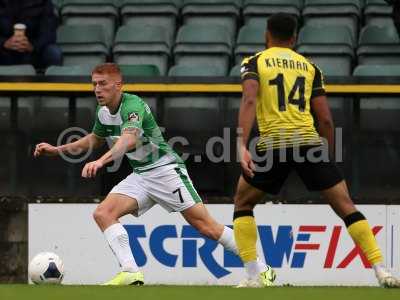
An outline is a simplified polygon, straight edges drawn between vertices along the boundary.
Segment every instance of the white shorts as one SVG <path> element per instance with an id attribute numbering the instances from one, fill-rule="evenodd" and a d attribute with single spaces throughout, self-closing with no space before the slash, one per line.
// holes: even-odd
<path id="1" fill-rule="evenodd" d="M 138 217 L 143 214 L 156 204 L 158 204 L 169 212 L 180 212 L 190 207 L 199 202 L 202 202 L 200 197 L 194 187 L 185 167 L 176 163 L 172 163 L 167 165 L 161 166 L 139 174 L 133 173 L 128 176 L 113 188 L 110 193 L 122 194 L 137 200 L 138 204 L 138 210 L 133 214 Z"/>

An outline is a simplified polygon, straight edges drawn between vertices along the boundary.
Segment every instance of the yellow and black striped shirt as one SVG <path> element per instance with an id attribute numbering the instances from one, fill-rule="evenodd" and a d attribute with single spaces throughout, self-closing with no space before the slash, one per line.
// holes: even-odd
<path id="1" fill-rule="evenodd" d="M 288 48 L 272 47 L 243 60 L 241 70 L 241 80 L 254 79 L 259 82 L 256 113 L 260 136 L 260 140 L 257 145 L 257 150 L 292 147 L 298 145 L 321 145 L 321 139 L 314 125 L 314 120 L 310 110 L 310 99 L 325 94 L 322 72 L 317 67 L 303 56 Z"/>

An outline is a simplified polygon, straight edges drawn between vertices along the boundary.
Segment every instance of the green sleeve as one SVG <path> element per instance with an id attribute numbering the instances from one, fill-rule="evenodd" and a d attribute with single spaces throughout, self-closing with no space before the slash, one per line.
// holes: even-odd
<path id="1" fill-rule="evenodd" d="M 133 97 L 128 100 L 121 110 L 122 125 L 121 126 L 121 133 L 128 128 L 136 128 L 142 131 L 142 128 L 143 120 L 145 117 L 145 108 L 143 100 L 142 100 L 138 97 L 133 98 Z"/>
<path id="2" fill-rule="evenodd" d="M 100 137 L 107 137 L 108 135 L 106 130 L 106 126 L 101 123 L 98 116 L 100 107 L 98 106 L 96 110 L 95 121 L 92 131 L 94 134 Z"/>

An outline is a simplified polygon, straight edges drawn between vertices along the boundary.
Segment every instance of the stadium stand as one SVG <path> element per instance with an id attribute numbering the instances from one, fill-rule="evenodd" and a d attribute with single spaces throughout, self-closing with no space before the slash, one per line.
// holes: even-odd
<path id="1" fill-rule="evenodd" d="M 360 163 L 359 168 L 360 184 L 363 188 L 363 195 L 380 198 L 383 194 L 387 197 L 391 197 L 399 195 L 399 188 L 397 179 L 400 174 L 399 169 L 393 169 L 388 173 L 388 165 L 400 163 L 400 158 L 398 153 L 400 136 L 400 120 L 398 117 L 400 113 L 400 103 L 397 97 L 384 97 L 371 95 L 360 97 L 360 136 L 359 143 L 364 146 L 358 148 L 359 158 L 360 162 L 368 161 L 368 163 Z M 355 68 L 353 75 L 361 77 L 392 76 L 400 76 L 400 65 L 360 65 Z M 374 177 L 369 175 L 374 173 Z"/>
<path id="2" fill-rule="evenodd" d="M 355 44 L 352 39 L 348 27 L 343 25 L 324 25 L 316 26 L 306 25 L 301 28 L 298 38 L 297 47 L 297 51 L 309 58 L 317 64 L 322 63 L 325 65 L 334 65 L 338 68 L 342 69 L 346 74 L 350 75 L 352 70 L 354 55 L 354 50 Z"/>
<path id="3" fill-rule="evenodd" d="M 28 147 L 28 136 L 30 135 L 32 127 L 32 122 L 34 118 L 34 104 L 38 97 L 34 96 L 30 97 L 16 97 L 13 99 L 10 97 L 0 96 L 0 134 L 2 135 L 4 144 L 0 151 L 0 163 L 2 167 L 0 169 L 0 194 L 10 194 L 10 190 L 19 195 L 28 193 L 26 186 L 20 182 L 26 182 L 27 178 L 25 170 L 28 162 L 28 154 L 26 150 Z M 0 66 L 0 76 L 10 75 L 31 76 L 37 75 L 33 65 L 11 65 L 9 66 Z M 12 124 L 13 112 L 12 101 L 17 101 L 17 124 Z"/>
<path id="4" fill-rule="evenodd" d="M 181 16 L 182 15 L 184 25 L 185 24 L 210 24 L 224 26 L 229 34 L 232 41 L 233 41 L 236 35 L 238 19 L 240 15 L 241 0 L 183 0 Z"/>
<path id="5" fill-rule="evenodd" d="M 157 67 L 161 75 L 165 75 L 168 69 L 170 54 L 170 46 L 168 37 L 162 26 L 154 25 L 149 25 L 125 25 L 120 27 L 117 32 L 113 48 L 114 61 L 119 64 L 131 65 L 148 64 L 152 64 Z"/>
<path id="6" fill-rule="evenodd" d="M 23 124 L 22 130 L 28 130 L 32 125 L 33 115 L 34 103 L 37 97 L 18 97 L 18 124 Z M 11 130 L 11 98 L 2 96 L 0 98 L 0 130 L 3 131 Z M 7 75 L 32 76 L 36 75 L 36 71 L 32 65 L 11 65 L 7 66 L 0 66 L 0 76 L 3 75 L 3 76 Z"/>
<path id="7" fill-rule="evenodd" d="M 209 65 L 217 66 L 223 74 L 227 74 L 230 64 L 232 42 L 224 26 L 220 25 L 211 25 L 205 24 L 201 25 L 197 24 L 185 25 L 180 28 L 178 32 L 174 50 L 173 49 L 175 64 Z"/>
<path id="8" fill-rule="evenodd" d="M 93 25 L 91 24 L 101 25 L 105 34 L 106 43 L 109 47 L 111 45 L 118 22 L 118 10 L 115 4 L 115 0 L 62 0 L 60 8 L 60 15 L 62 20 L 62 24 L 69 25 Z"/>
<path id="9" fill-rule="evenodd" d="M 160 76 L 160 73 L 158 67 L 154 65 L 120 65 L 121 71 L 124 77 L 124 83 L 130 83 L 131 78 L 140 77 L 155 77 Z M 157 106 L 159 97 L 158 96 L 144 95 L 139 95 L 144 99 L 151 109 L 152 113 L 158 119 L 160 119 L 160 116 L 158 116 L 159 110 Z"/>
<path id="10" fill-rule="evenodd" d="M 255 54 L 256 53 L 265 49 L 265 26 L 248 25 L 244 25 L 240 30 L 237 38 L 236 45 L 234 51 L 235 58 L 235 63 L 241 63 L 244 57 L 247 57 Z"/>
<path id="11" fill-rule="evenodd" d="M 50 76 L 89 75 L 93 65 L 107 61 L 113 61 L 119 63 L 128 83 L 135 83 L 135 77 L 152 76 L 187 77 L 238 76 L 242 59 L 265 48 L 264 33 L 268 15 L 277 12 L 287 12 L 299 18 L 299 35 L 296 49 L 318 65 L 326 76 L 360 76 L 364 66 L 371 66 L 371 75 L 377 75 L 386 68 L 374 66 L 400 64 L 400 41 L 395 29 L 391 15 L 392 8 L 382 0 L 174 0 L 54 0 L 61 22 L 58 31 L 58 43 L 63 50 L 64 66 L 47 68 L 46 75 Z M 217 191 L 223 186 L 231 186 L 237 177 L 237 164 L 227 165 L 221 175 L 221 182 L 211 182 L 205 179 L 205 172 L 196 168 L 218 173 L 207 161 L 197 165 L 193 161 L 195 155 L 204 156 L 206 139 L 213 135 L 221 136 L 223 126 L 229 126 L 233 137 L 241 97 L 232 96 L 168 94 L 161 99 L 153 94 L 142 94 L 161 123 L 167 129 L 168 138 L 176 134 L 190 135 L 191 145 L 177 150 L 188 150 L 191 154 L 188 168 L 196 169 L 193 174 L 194 181 L 207 191 Z M 25 101 L 25 97 L 19 97 L 18 124 L 25 124 L 19 129 L 36 131 L 32 138 L 37 139 L 40 133 L 54 135 L 71 122 L 68 97 L 57 97 L 45 95 L 34 101 Z M 380 98 L 385 113 L 378 111 L 378 98 L 361 98 L 363 115 L 379 113 L 385 120 L 381 126 L 398 126 L 391 115 L 398 112 L 394 98 Z M 346 118 L 353 110 L 348 98 L 331 96 L 329 98 L 336 124 L 344 128 L 351 128 L 352 119 Z M 94 109 L 95 102 L 87 97 L 73 99 L 77 104 L 75 121 L 88 130 L 91 126 L 91 115 Z M 2 97 L 0 103 L 0 128 L 9 131 L 11 122 L 9 97 Z M 179 118 L 182 114 L 189 121 L 187 128 L 182 128 Z M 11 68 L 7 74 L 12 75 L 14 71 L 18 74 L 18 68 Z M 31 69 L 20 75 L 34 74 Z M 45 124 L 52 123 L 51 129 Z"/>
<path id="12" fill-rule="evenodd" d="M 393 20 L 391 15 L 392 13 L 392 7 L 388 5 L 388 3 L 383 0 L 366 0 L 364 11 L 363 13 L 366 25 L 374 25 L 382 27 L 389 26 L 393 24 Z"/>
<path id="13" fill-rule="evenodd" d="M 267 0 L 269 1 L 261 0 L 243 0 L 243 15 L 245 24 L 256 23 L 265 25 L 265 21 L 267 17 L 274 13 L 283 12 L 291 14 L 299 18 L 303 4 L 303 0 Z"/>
<path id="14" fill-rule="evenodd" d="M 193 181 L 200 189 L 209 193 L 221 192 L 223 190 L 224 170 L 210 161 L 210 157 L 205 155 L 207 150 L 213 153 L 218 157 L 222 155 L 220 144 L 213 147 L 207 146 L 207 142 L 212 138 L 218 136 L 222 137 L 222 126 L 221 113 L 223 97 L 195 95 L 189 96 L 168 96 L 163 99 L 163 113 L 164 111 L 163 124 L 166 129 L 165 133 L 168 140 L 173 141 L 177 137 L 183 137 L 188 143 L 180 139 L 176 141 L 175 148 L 179 153 L 188 153 L 187 166 Z M 195 67 L 183 65 L 177 65 L 170 69 L 169 76 L 218 76 L 221 70 L 211 65 L 198 65 Z M 210 174 L 216 174 L 216 180 L 208 180 Z M 186 117 L 183 125 L 182 116 Z"/>
<path id="15" fill-rule="evenodd" d="M 394 26 L 382 27 L 371 25 L 367 25 L 361 30 L 359 42 L 357 51 L 358 61 L 359 64 L 400 64 L 400 39 Z"/>
<path id="16" fill-rule="evenodd" d="M 181 4 L 181 0 L 122 0 L 119 5 L 122 25 L 143 25 L 147 24 L 152 25 L 156 24 L 163 27 L 169 38 L 171 45 L 174 39 L 177 26 L 177 19 L 179 15 L 179 11 Z"/>
<path id="17" fill-rule="evenodd" d="M 84 64 L 93 66 L 97 64 L 105 62 L 108 55 L 109 54 L 107 42 L 101 25 L 95 25 L 91 24 L 89 25 L 63 25 L 58 28 L 57 33 L 57 44 L 62 48 L 64 65 L 79 65 Z"/>
<path id="18" fill-rule="evenodd" d="M 176 65 L 172 67 L 171 67 L 168 74 L 170 76 L 182 77 L 183 76 L 221 76 L 221 74 L 220 69 L 214 66 L 210 65 L 203 66 L 201 65 L 194 67 L 191 65 Z"/>
<path id="19" fill-rule="evenodd" d="M 356 41 L 358 37 L 359 24 L 362 17 L 362 7 L 359 0 L 306 0 L 302 14 L 304 25 L 312 25 L 316 26 L 321 25 L 332 25 L 339 24 L 348 26 L 350 30 L 353 40 Z"/>

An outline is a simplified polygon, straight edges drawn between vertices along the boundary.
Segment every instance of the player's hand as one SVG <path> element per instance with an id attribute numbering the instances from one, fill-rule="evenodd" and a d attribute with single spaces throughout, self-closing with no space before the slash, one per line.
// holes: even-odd
<path id="1" fill-rule="evenodd" d="M 41 144 L 37 144 L 34 151 L 34 157 L 38 157 L 42 155 L 47 156 L 56 156 L 60 153 L 59 152 L 58 148 L 47 143 L 39 143 Z"/>
<path id="2" fill-rule="evenodd" d="M 241 160 L 240 161 L 242 169 L 246 176 L 252 177 L 254 176 L 255 166 L 252 160 L 251 154 L 245 146 L 242 146 L 240 149 Z"/>
<path id="3" fill-rule="evenodd" d="M 91 178 L 95 177 L 98 171 L 99 170 L 103 167 L 103 163 L 101 161 L 97 160 L 96 161 L 90 162 L 85 165 L 82 171 L 82 177 L 87 178 Z"/>

